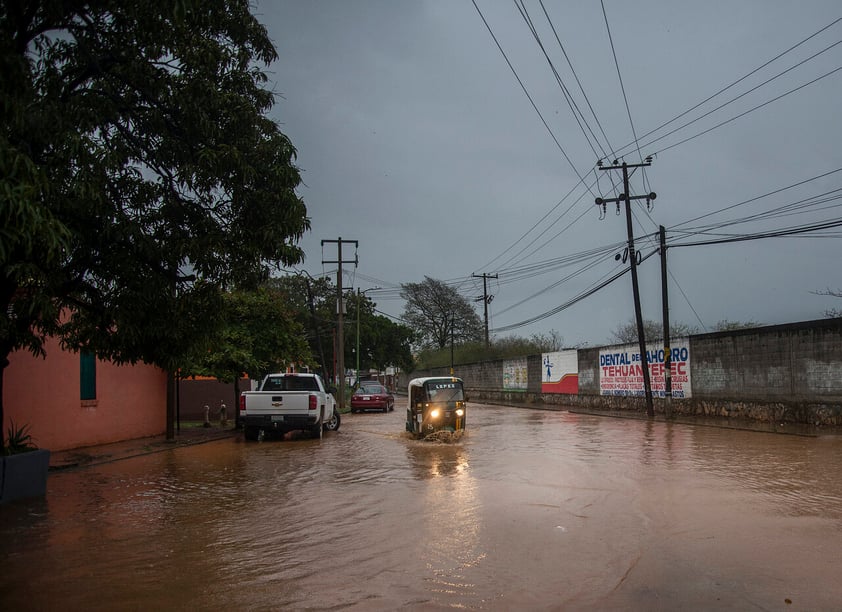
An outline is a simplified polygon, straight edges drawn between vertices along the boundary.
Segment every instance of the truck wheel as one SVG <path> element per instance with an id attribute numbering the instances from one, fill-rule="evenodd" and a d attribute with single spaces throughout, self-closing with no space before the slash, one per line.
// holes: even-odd
<path id="1" fill-rule="evenodd" d="M 339 430 L 341 420 L 338 411 L 334 410 L 331 419 L 327 421 L 324 425 L 325 430 L 330 431 L 335 431 Z"/>

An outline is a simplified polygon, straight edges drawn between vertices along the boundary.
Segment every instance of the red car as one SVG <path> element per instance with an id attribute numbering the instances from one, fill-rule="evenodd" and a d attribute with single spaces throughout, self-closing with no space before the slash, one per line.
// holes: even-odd
<path id="1" fill-rule="evenodd" d="M 394 410 L 394 396 L 384 386 L 374 383 L 364 383 L 353 394 L 350 401 L 352 413 L 361 412 L 368 410 L 379 410 L 383 412 Z"/>

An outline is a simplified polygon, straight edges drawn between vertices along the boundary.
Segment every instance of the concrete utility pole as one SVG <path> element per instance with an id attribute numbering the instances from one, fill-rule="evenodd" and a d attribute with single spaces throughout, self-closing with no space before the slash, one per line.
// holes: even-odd
<path id="1" fill-rule="evenodd" d="M 656 199 L 655 192 L 642 196 L 632 196 L 628 193 L 630 189 L 628 168 L 646 167 L 651 165 L 651 158 L 647 157 L 644 163 L 630 165 L 624 162 L 620 165 L 616 165 L 605 167 L 600 166 L 604 171 L 621 169 L 623 174 L 624 192 L 619 197 L 610 199 L 596 198 L 595 203 L 599 206 L 603 206 L 607 203 L 624 202 L 626 211 L 628 242 L 628 250 L 632 280 L 636 322 L 638 331 L 639 348 L 644 384 L 644 388 L 647 410 L 647 416 L 654 417 L 654 410 L 652 397 L 650 376 L 646 350 L 646 345 L 640 301 L 637 268 L 637 255 L 634 247 L 633 228 L 631 210 L 631 200 L 645 199 L 649 201 Z"/>
<path id="2" fill-rule="evenodd" d="M 496 274 L 492 275 L 483 273 L 482 275 L 472 274 L 472 277 L 483 279 L 483 297 L 481 299 L 484 304 L 484 320 L 485 342 L 486 349 L 489 345 L 489 336 L 488 313 L 488 305 L 493 298 L 493 295 L 489 296 L 487 292 L 487 279 L 490 278 L 497 279 L 498 275 Z"/>
<path id="3" fill-rule="evenodd" d="M 672 415 L 671 401 L 672 397 L 671 372 L 671 351 L 670 328 L 667 274 L 667 269 L 665 227 L 659 226 L 660 247 L 662 294 L 662 309 L 664 345 L 665 406 L 665 416 L 670 419 Z"/>
<path id="4" fill-rule="evenodd" d="M 350 260 L 344 261 L 342 257 L 342 247 L 343 243 L 353 243 L 356 249 L 358 246 L 358 240 L 344 240 L 340 237 L 336 240 L 321 240 L 322 247 L 326 243 L 336 243 L 338 246 L 338 256 L 337 260 L 323 260 L 321 264 L 330 263 L 334 263 L 338 264 L 337 277 L 337 311 L 338 317 L 337 328 L 338 348 L 337 348 L 339 383 L 339 407 L 340 411 L 344 411 L 345 405 L 345 374 L 344 351 L 344 309 L 342 287 L 342 267 L 343 263 L 353 263 L 355 267 L 358 265 L 358 259 L 355 254 L 354 260 Z"/>

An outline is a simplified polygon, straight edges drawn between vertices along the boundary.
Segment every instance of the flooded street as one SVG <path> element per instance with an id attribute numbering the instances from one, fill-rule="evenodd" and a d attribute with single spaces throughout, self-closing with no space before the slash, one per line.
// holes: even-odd
<path id="1" fill-rule="evenodd" d="M 318 440 L 243 442 L 243 436 L 50 475 L 46 500 L 0 507 L 0 609 L 45 610 L 394 609 L 576 610 L 595 609 L 839 610 L 842 603 L 842 437 L 813 438 L 473 404 L 469 404 L 467 435 L 453 444 L 413 441 L 404 435 L 405 401 L 398 397 L 394 413 L 344 414 L 341 430 Z"/>

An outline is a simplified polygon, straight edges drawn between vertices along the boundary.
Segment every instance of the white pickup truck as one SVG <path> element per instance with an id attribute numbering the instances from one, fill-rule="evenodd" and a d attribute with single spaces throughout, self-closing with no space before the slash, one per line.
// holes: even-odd
<path id="1" fill-rule="evenodd" d="M 248 391 L 241 393 L 239 410 L 240 418 L 246 440 L 258 440 L 271 433 L 283 434 L 295 430 L 303 430 L 311 432 L 315 436 L 321 438 L 323 431 L 337 431 L 340 425 L 340 418 L 333 395 L 318 375 L 305 373 L 282 373 L 266 375 L 257 391 Z"/>

